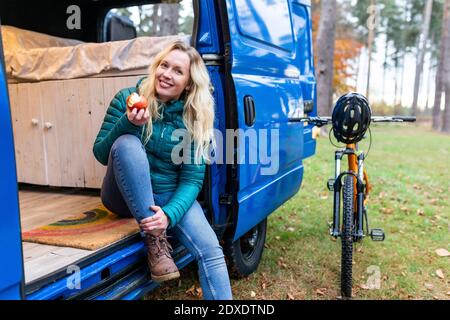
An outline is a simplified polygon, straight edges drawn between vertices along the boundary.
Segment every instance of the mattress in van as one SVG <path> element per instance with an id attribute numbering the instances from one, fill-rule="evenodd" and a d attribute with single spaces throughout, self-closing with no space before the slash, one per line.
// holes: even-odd
<path id="1" fill-rule="evenodd" d="M 129 40 L 115 41 L 100 43 L 85 43 L 77 40 L 60 38 L 44 34 L 2 25 L 2 35 L 5 58 L 6 72 L 9 79 L 24 82 L 29 82 L 49 80 L 61 80 L 88 77 L 111 71 L 125 71 L 145 68 L 149 66 L 154 56 L 164 48 L 168 43 L 177 39 L 181 39 L 189 43 L 189 36 L 141 37 Z"/>

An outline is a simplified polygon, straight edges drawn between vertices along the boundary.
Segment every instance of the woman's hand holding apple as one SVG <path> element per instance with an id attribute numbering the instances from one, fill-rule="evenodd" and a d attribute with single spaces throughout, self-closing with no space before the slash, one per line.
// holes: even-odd
<path id="1" fill-rule="evenodd" d="M 148 111 L 147 104 L 148 104 L 147 100 L 144 96 L 140 96 L 136 93 L 132 93 L 126 100 L 127 108 L 127 114 L 128 120 L 132 123 L 137 126 L 141 126 L 147 123 L 150 116 L 149 109 Z"/>

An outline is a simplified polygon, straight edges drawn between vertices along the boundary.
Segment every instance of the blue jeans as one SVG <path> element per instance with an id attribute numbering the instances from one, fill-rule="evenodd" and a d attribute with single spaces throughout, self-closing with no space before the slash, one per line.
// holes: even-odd
<path id="1" fill-rule="evenodd" d="M 164 206 L 170 199 L 174 192 L 168 192 L 157 194 L 153 193 L 150 175 L 150 168 L 145 149 L 140 140 L 135 136 L 126 134 L 119 137 L 114 143 L 111 149 L 108 161 L 107 172 L 103 181 L 101 192 L 101 199 L 106 208 L 123 217 L 134 217 L 138 222 L 154 214 L 150 207 L 151 205 Z M 199 273 L 199 277 L 204 299 L 216 299 L 225 300 L 232 299 L 232 295 L 228 271 L 226 266 L 222 248 L 219 243 L 216 235 L 206 218 L 200 204 L 196 201 L 185 214 L 179 223 L 170 230 L 197 260 Z"/>

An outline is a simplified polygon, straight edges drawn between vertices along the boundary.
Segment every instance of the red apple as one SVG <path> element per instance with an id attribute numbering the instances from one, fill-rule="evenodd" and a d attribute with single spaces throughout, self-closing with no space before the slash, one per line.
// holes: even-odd
<path id="1" fill-rule="evenodd" d="M 147 99 L 143 96 L 141 95 L 140 97 L 137 93 L 133 93 L 127 98 L 126 103 L 128 108 L 132 109 L 137 108 L 138 110 L 147 108 L 148 104 L 148 103 Z"/>

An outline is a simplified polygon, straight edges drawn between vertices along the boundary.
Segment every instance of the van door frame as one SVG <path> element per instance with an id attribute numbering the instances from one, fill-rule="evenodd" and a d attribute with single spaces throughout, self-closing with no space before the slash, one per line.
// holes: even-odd
<path id="1" fill-rule="evenodd" d="M 0 167 L 2 171 L 0 182 L 0 190 L 2 202 L 2 210 L 0 213 L 2 215 L 2 232 L 0 232 L 0 245 L 2 249 L 3 261 L 2 273 L 0 281 L 0 299 L 24 299 L 25 283 L 21 231 L 19 197 L 17 179 L 17 174 L 11 112 L 6 76 L 6 71 L 4 62 L 3 43 L 0 32 L 0 111 L 2 115 L 0 118 L 0 135 L 2 142 L 0 145 Z"/>
<path id="2" fill-rule="evenodd" d="M 231 71 L 232 70 L 231 57 L 231 38 L 229 30 L 228 12 L 225 0 L 218 0 L 218 7 L 222 32 L 222 39 L 224 47 L 224 62 L 225 92 L 226 99 L 225 104 L 227 110 L 226 115 L 226 128 L 235 130 L 238 129 L 238 125 L 237 102 L 236 93 Z M 227 236 L 233 237 L 236 231 L 239 205 L 238 204 L 238 200 L 237 193 L 239 189 L 239 182 L 237 170 L 237 141 L 233 141 L 233 163 L 229 164 L 229 163 L 226 164 L 227 172 L 226 187 L 227 193 L 222 195 L 223 203 L 229 206 L 228 219 L 231 223 L 228 225 Z"/>

